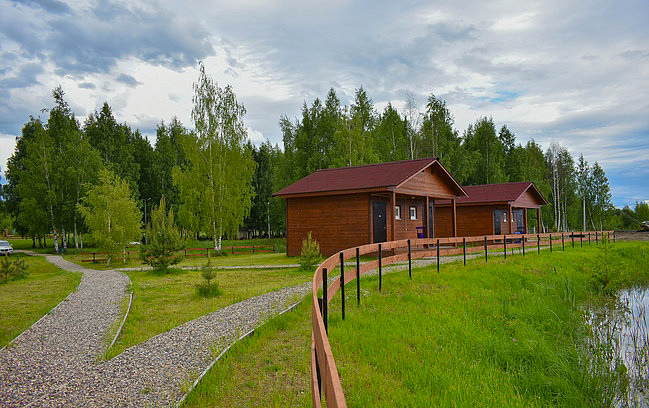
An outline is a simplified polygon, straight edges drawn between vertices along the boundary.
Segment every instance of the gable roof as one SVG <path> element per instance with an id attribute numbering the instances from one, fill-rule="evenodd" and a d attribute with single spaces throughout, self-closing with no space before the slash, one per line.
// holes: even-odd
<path id="1" fill-rule="evenodd" d="M 536 187 L 533 182 L 511 182 L 507 183 L 490 184 L 471 186 L 462 186 L 467 193 L 467 197 L 461 197 L 456 200 L 456 205 L 481 204 L 507 202 L 515 202 L 520 198 L 529 190 L 531 194 L 535 196 L 541 205 L 548 205 L 547 201 Z M 450 200 L 440 200 L 435 203 L 441 206 L 450 205 Z"/>
<path id="2" fill-rule="evenodd" d="M 371 191 L 392 190 L 410 179 L 418 173 L 432 166 L 441 169 L 448 182 L 457 195 L 465 195 L 463 189 L 439 162 L 436 158 L 419 159 L 339 168 L 321 169 L 305 177 L 273 194 L 275 196 L 307 195 L 321 193 L 323 195 L 341 193 L 348 191 L 370 190 Z"/>

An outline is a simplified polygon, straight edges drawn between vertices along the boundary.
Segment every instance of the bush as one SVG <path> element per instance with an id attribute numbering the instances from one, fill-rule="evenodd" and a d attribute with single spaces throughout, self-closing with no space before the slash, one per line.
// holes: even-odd
<path id="1" fill-rule="evenodd" d="M 143 261 L 161 272 L 166 273 L 170 265 L 175 265 L 181 261 L 182 257 L 178 252 L 183 250 L 185 246 L 180 234 L 174 223 L 174 215 L 172 211 L 166 212 L 164 196 L 162 197 L 159 206 L 154 209 L 151 214 L 151 224 L 146 226 L 146 231 L 148 239 L 148 245 L 141 247 L 140 257 Z"/>
<path id="2" fill-rule="evenodd" d="M 302 247 L 301 251 L 300 260 L 301 269 L 306 270 L 312 269 L 319 263 L 322 258 L 319 245 L 315 239 L 313 239 L 311 231 L 309 231 L 306 239 L 302 240 Z"/>
<path id="3" fill-rule="evenodd" d="M 0 276 L 4 277 L 5 284 L 10 278 L 14 278 L 18 279 L 26 277 L 29 274 L 28 269 L 28 265 L 21 259 L 17 259 L 13 261 L 9 261 L 8 255 L 5 255 L 5 257 L 0 264 Z"/>
<path id="4" fill-rule="evenodd" d="M 219 288 L 218 282 L 211 283 L 211 280 L 215 278 L 217 272 L 215 268 L 211 266 L 211 261 L 208 254 L 208 260 L 207 265 L 203 266 L 201 274 L 207 282 L 201 285 L 197 285 L 197 291 L 199 296 L 206 297 L 215 297 L 220 295 L 224 292 Z"/>

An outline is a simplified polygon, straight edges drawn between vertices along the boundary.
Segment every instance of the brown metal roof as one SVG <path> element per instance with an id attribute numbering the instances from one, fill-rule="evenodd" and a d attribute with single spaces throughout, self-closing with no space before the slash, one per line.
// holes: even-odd
<path id="1" fill-rule="evenodd" d="M 463 186 L 464 191 L 467 193 L 467 197 L 459 197 L 456 201 L 457 205 L 477 204 L 482 203 L 509 202 L 513 202 L 519 199 L 526 191 L 530 190 L 537 198 L 541 205 L 548 205 L 547 201 L 536 187 L 533 182 L 508 182 L 510 183 L 490 184 L 471 186 Z M 434 203 L 439 206 L 450 205 L 450 200 L 441 200 Z"/>
<path id="2" fill-rule="evenodd" d="M 325 169 L 321 169 L 275 193 L 274 196 L 284 196 L 317 193 L 331 193 L 352 190 L 378 190 L 383 189 L 387 190 L 391 187 L 395 187 L 407 180 L 415 174 L 427 168 L 435 163 L 441 167 L 448 176 L 455 189 L 459 191 L 459 195 L 463 194 L 462 188 L 439 163 L 436 158 L 421 159 L 365 165 L 360 166 Z"/>

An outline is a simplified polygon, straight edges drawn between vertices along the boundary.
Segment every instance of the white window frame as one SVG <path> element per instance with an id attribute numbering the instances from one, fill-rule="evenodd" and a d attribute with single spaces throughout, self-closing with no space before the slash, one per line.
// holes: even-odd
<path id="1" fill-rule="evenodd" d="M 401 206 L 399 205 L 395 205 L 395 219 L 397 220 L 401 220 Z"/>
<path id="2" fill-rule="evenodd" d="M 508 222 L 508 218 L 507 213 L 505 210 L 503 213 L 503 222 L 506 222 L 504 223 Z"/>
<path id="3" fill-rule="evenodd" d="M 411 206 L 409 207 L 410 215 L 410 220 L 417 220 L 417 207 L 415 206 Z"/>

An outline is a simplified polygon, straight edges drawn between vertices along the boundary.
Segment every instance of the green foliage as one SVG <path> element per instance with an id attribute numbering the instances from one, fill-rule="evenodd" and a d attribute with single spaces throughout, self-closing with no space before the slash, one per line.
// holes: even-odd
<path id="1" fill-rule="evenodd" d="M 100 173 L 98 185 L 89 186 L 88 191 L 78 208 L 84 219 L 94 241 L 100 249 L 109 253 L 107 264 L 108 266 L 113 256 L 124 250 L 128 242 L 140 239 L 141 235 L 141 214 L 132 195 L 129 184 L 108 170 L 104 168 Z"/>
<path id="2" fill-rule="evenodd" d="M 311 230 L 307 233 L 307 238 L 302 241 L 302 246 L 300 258 L 299 262 L 302 270 L 311 270 L 319 263 L 322 258 L 319 245 L 315 239 L 313 239 Z"/>
<path id="3" fill-rule="evenodd" d="M 146 231 L 147 245 L 141 246 L 141 257 L 144 262 L 163 272 L 167 271 L 169 266 L 177 264 L 182 260 L 182 255 L 178 253 L 185 248 L 185 243 L 175 225 L 173 210 L 167 210 L 164 196 L 162 197 L 159 205 L 152 210 L 151 215 L 151 224 L 146 226 Z"/>
<path id="4" fill-rule="evenodd" d="M 215 278 L 217 274 L 216 268 L 212 266 L 208 251 L 208 259 L 206 264 L 201 269 L 201 275 L 206 281 L 206 283 L 197 285 L 197 291 L 198 295 L 206 298 L 220 296 L 223 292 L 219 287 L 218 282 L 211 283 L 211 280 Z"/>
<path id="5" fill-rule="evenodd" d="M 475 165 L 472 170 L 467 179 L 467 183 L 471 185 L 480 184 L 500 183 L 506 181 L 505 166 L 505 149 L 501 140 L 496 134 L 495 125 L 492 118 L 483 117 L 477 120 L 474 124 L 469 126 L 464 135 L 464 146 L 466 150 L 472 154 Z"/>
<path id="6" fill-rule="evenodd" d="M 4 278 L 4 282 L 7 283 L 9 279 L 20 279 L 24 278 L 29 274 L 28 267 L 24 260 L 19 258 L 12 261 L 8 259 L 10 258 L 6 254 L 4 258 L 0 263 L 0 276 Z"/>
<path id="7" fill-rule="evenodd" d="M 252 182 L 255 166 L 251 151 L 245 147 L 248 138 L 243 119 L 245 108 L 237 100 L 231 86 L 221 88 L 206 73 L 204 67 L 201 63 L 199 79 L 194 85 L 194 108 L 192 112 L 196 133 L 182 137 L 181 143 L 187 162 L 186 168 L 175 166 L 172 175 L 174 183 L 179 188 L 183 204 L 179 213 L 181 220 L 187 228 L 197 232 L 201 230 L 211 232 L 215 249 L 220 250 L 222 237 L 227 233 L 229 237 L 235 235 L 249 211 L 254 193 Z"/>

